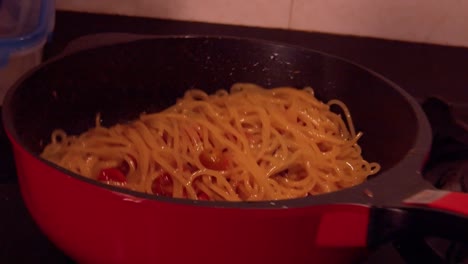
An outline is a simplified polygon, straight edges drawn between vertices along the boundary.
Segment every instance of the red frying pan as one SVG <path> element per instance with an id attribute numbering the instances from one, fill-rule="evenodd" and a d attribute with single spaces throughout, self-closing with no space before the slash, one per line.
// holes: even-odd
<path id="1" fill-rule="evenodd" d="M 103 39 L 101 46 L 65 54 L 45 63 L 28 74 L 9 91 L 3 105 L 3 123 L 13 146 L 23 198 L 34 219 L 49 238 L 78 262 L 92 263 L 353 263 L 363 258 L 369 251 L 388 241 L 408 237 L 438 236 L 467 242 L 468 236 L 468 197 L 464 194 L 438 191 L 423 180 L 420 171 L 430 148 L 431 137 L 428 122 L 418 104 L 402 89 L 374 72 L 336 57 L 299 47 L 248 39 L 201 36 L 133 37 L 123 35 L 118 39 Z M 380 162 L 382 171 L 361 185 L 333 193 L 291 200 L 256 202 L 215 202 L 165 198 L 112 187 L 83 177 L 60 168 L 38 156 L 54 128 L 62 128 L 73 133 L 80 133 L 93 126 L 96 112 L 101 113 L 106 126 L 136 118 L 141 112 L 157 111 L 169 106 L 189 88 L 199 87 L 210 93 L 236 82 L 251 82 L 267 87 L 287 85 L 297 87 L 312 86 L 321 101 L 336 98 L 348 104 L 358 130 L 366 133 L 360 144 L 367 159 Z"/>

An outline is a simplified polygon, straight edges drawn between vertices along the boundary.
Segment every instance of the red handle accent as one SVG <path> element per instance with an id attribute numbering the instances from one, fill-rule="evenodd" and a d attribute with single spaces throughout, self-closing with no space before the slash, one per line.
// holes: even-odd
<path id="1" fill-rule="evenodd" d="M 422 205 L 433 208 L 440 209 L 468 216 L 468 194 L 464 193 L 457 192 L 453 192 L 442 190 L 424 190 L 404 200 L 404 204 L 418 205 Z"/>
<path id="2" fill-rule="evenodd" d="M 369 212 L 370 208 L 366 206 L 350 205 L 330 205 L 328 210 L 321 217 L 315 242 L 317 246 L 326 247 L 365 247 L 367 243 L 368 228 L 369 220 Z"/>

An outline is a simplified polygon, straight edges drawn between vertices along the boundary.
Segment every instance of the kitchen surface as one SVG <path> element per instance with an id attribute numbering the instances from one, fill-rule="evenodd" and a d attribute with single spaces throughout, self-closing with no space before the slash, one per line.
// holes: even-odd
<path id="1" fill-rule="evenodd" d="M 114 15 L 120 11 L 115 9 L 111 14 L 94 14 L 61 10 L 56 13 L 54 30 L 44 48 L 43 59 L 48 60 L 66 51 L 99 44 L 101 34 L 114 33 L 121 33 L 157 35 L 218 35 L 244 37 L 281 42 L 305 47 L 338 56 L 366 67 L 393 81 L 417 99 L 428 117 L 433 130 L 433 150 L 423 171 L 425 178 L 438 188 L 467 192 L 468 176 L 468 48 L 459 47 L 467 44 L 466 33 L 446 46 L 440 45 L 444 38 L 434 37 L 428 40 L 440 44 L 427 44 L 375 38 L 312 32 L 306 22 L 301 20 L 293 21 L 301 31 L 292 30 L 285 24 L 259 25 L 254 18 L 252 24 L 262 27 L 248 27 L 241 25 L 229 25 Z M 41 233 L 25 207 L 20 193 L 12 154 L 6 135 L 0 129 L 0 213 L 0 263 L 74 263 L 58 249 Z M 399 242 L 394 245 L 389 244 L 371 254 L 365 263 L 416 263 L 427 261 L 427 248 L 413 248 L 410 243 Z M 442 263 L 468 263 L 467 250 L 466 245 L 448 241 L 428 240 L 428 246 L 437 252 L 432 258 Z M 64 9 L 80 9 L 75 0 L 67 4 L 63 1 L 58 1 L 58 6 Z M 453 32 L 448 30 L 446 35 L 439 33 L 432 36 L 448 36 Z M 461 21 L 455 20 L 448 25 L 459 25 Z M 375 35 L 369 30 L 359 35 Z M 94 12 L 99 11 L 99 4 L 94 4 Z M 341 34 L 343 29 L 330 26 Z M 347 30 L 354 34 L 351 25 Z M 400 35 L 395 37 L 401 39 L 408 38 Z M 445 13 L 456 12 L 455 8 Z"/>

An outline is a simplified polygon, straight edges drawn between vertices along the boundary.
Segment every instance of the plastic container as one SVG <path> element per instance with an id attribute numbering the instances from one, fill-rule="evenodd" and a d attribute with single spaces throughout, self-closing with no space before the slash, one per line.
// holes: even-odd
<path id="1" fill-rule="evenodd" d="M 0 104 L 2 103 L 6 91 L 27 71 L 41 63 L 43 47 L 50 37 L 54 27 L 55 17 L 55 11 L 54 0 L 0 0 Z"/>

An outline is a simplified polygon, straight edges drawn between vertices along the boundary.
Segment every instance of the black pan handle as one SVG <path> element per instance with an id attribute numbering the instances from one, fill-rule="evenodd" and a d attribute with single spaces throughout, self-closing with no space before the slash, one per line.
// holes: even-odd
<path id="1" fill-rule="evenodd" d="M 402 258 L 409 263 L 447 263 L 447 261 L 440 257 L 427 243 L 425 238 L 430 237 L 442 238 L 468 245 L 468 194 L 444 191 L 432 190 L 425 190 L 405 200 L 406 203 L 417 205 L 425 205 L 433 208 L 415 207 L 394 207 L 374 206 L 370 208 L 367 238 L 367 246 L 371 249 L 375 248 L 387 242 L 392 241 Z M 414 253 L 417 249 L 418 254 L 416 258 Z"/>
<path id="2" fill-rule="evenodd" d="M 321 216 L 315 241 L 315 245 L 322 247 L 366 247 L 372 251 L 385 244 L 391 242 L 406 248 L 396 248 L 402 257 L 410 263 L 445 263 L 432 248 L 425 243 L 425 238 L 441 238 L 468 244 L 468 194 L 429 189 L 420 191 L 414 195 L 394 206 L 378 205 L 367 206 L 356 204 L 341 204 L 329 205 L 329 209 Z M 409 244 L 412 243 L 413 252 L 419 249 L 417 261 L 410 260 L 410 254 L 402 254 Z M 426 262 L 419 262 L 423 258 Z"/>
<path id="3" fill-rule="evenodd" d="M 390 241 L 406 237 L 438 237 L 461 242 L 468 243 L 468 217 L 458 214 L 446 212 L 440 210 L 415 207 L 372 207 L 370 211 L 367 242 L 368 247 L 372 249 Z"/>

